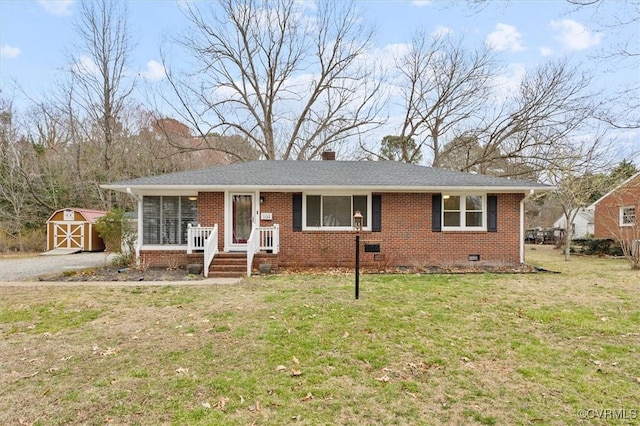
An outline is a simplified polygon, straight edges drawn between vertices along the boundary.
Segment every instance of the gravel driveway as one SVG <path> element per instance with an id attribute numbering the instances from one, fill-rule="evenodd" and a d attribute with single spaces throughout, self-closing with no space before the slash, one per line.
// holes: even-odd
<path id="1" fill-rule="evenodd" d="M 82 253 L 63 255 L 36 256 L 25 258 L 0 258 L 0 282 L 8 282 L 37 280 L 37 276 L 56 274 L 60 274 L 67 270 L 73 270 L 106 265 L 110 262 L 115 254 L 103 252 L 82 252 Z"/>

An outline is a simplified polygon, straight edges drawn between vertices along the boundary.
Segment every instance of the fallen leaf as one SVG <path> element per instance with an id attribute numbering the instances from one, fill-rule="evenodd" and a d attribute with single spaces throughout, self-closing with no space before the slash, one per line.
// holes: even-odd
<path id="1" fill-rule="evenodd" d="M 211 405 L 207 402 L 205 402 L 201 404 L 205 409 L 210 409 L 211 407 Z"/>
<path id="2" fill-rule="evenodd" d="M 386 383 L 390 381 L 390 379 L 386 374 L 383 376 L 375 379 L 375 380 Z"/>
<path id="3" fill-rule="evenodd" d="M 287 369 L 287 367 L 283 365 L 279 365 L 276 367 L 276 371 L 283 371 Z"/>
<path id="4" fill-rule="evenodd" d="M 463 362 L 470 362 L 470 359 L 468 357 L 464 357 L 464 356 L 459 359 Z"/>
<path id="5" fill-rule="evenodd" d="M 292 371 L 291 376 L 295 376 L 293 377 L 300 376 L 302 374 L 301 370 L 292 369 Z"/>
<path id="6" fill-rule="evenodd" d="M 301 399 L 303 401 L 308 401 L 314 398 L 313 397 L 313 396 L 311 392 L 308 392 L 306 396 Z"/>
<path id="7" fill-rule="evenodd" d="M 215 407 L 221 411 L 224 411 L 226 407 L 227 402 L 229 402 L 229 398 L 222 396 L 224 397 L 220 397 L 218 401 L 215 406 Z"/>
<path id="8" fill-rule="evenodd" d="M 99 352 L 99 355 L 102 356 L 107 356 L 116 354 L 117 352 L 116 350 L 110 347 L 109 347 L 103 351 Z"/>
<path id="9" fill-rule="evenodd" d="M 348 338 L 350 334 L 348 333 L 350 332 L 344 332 L 343 337 L 344 338 Z"/>
<path id="10" fill-rule="evenodd" d="M 297 357 L 293 356 L 293 357 L 292 359 L 295 364 L 299 364 L 299 359 L 298 361 Z"/>
<path id="11" fill-rule="evenodd" d="M 189 371 L 188 368 L 184 368 L 180 367 L 181 368 L 175 369 L 176 373 L 180 374 L 187 373 Z"/>

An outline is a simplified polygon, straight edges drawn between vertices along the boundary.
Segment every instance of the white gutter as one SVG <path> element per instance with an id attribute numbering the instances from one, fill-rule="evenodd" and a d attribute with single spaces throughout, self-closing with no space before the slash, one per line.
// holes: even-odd
<path id="1" fill-rule="evenodd" d="M 375 192 L 423 192 L 428 193 L 481 191 L 495 193 L 527 193 L 532 190 L 539 192 L 544 191 L 552 191 L 557 188 L 550 186 L 484 186 L 480 185 L 466 186 L 417 186 L 355 185 L 229 185 L 159 185 L 136 185 L 135 189 L 138 194 L 142 193 L 146 195 L 165 195 L 169 192 L 185 195 L 196 195 L 200 192 L 221 192 L 225 191 L 252 192 L 303 192 L 326 191 L 352 191 Z M 131 193 L 131 187 L 118 185 L 101 185 L 102 188 Z"/>
<path id="2" fill-rule="evenodd" d="M 532 197 L 535 193 L 535 189 L 530 189 L 529 194 L 522 199 L 520 203 L 520 263 L 524 265 L 525 259 L 525 231 L 524 227 L 525 223 L 524 224 L 525 208 L 525 202 Z"/>

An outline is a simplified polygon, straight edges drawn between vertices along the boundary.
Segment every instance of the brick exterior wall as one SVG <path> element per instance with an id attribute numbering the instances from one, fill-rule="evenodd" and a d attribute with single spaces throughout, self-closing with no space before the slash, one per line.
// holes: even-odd
<path id="1" fill-rule="evenodd" d="M 450 231 L 436 232 L 431 231 L 432 193 L 381 193 L 382 205 L 381 232 L 361 231 L 361 266 L 373 268 L 446 266 L 457 265 L 514 265 L 520 263 L 520 202 L 525 194 L 498 194 L 498 215 L 497 232 Z M 294 232 L 292 228 L 292 193 L 260 193 L 264 200 L 260 207 L 261 212 L 272 212 L 273 221 L 261 221 L 261 226 L 270 226 L 276 223 L 280 225 L 280 253 L 275 261 L 280 267 L 289 268 L 322 267 L 350 267 L 354 266 L 355 231 L 304 231 Z M 222 251 L 224 244 L 224 193 L 200 193 L 198 197 L 198 218 L 201 226 L 212 226 L 217 222 L 219 227 L 219 246 Z M 167 256 L 180 254 L 187 262 L 185 253 L 158 251 L 142 253 L 151 266 L 163 266 L 158 263 L 166 260 Z M 363 245 L 369 241 L 380 245 L 380 254 L 364 253 Z M 472 254 L 480 256 L 480 262 L 470 262 L 467 257 Z"/>
<path id="2" fill-rule="evenodd" d="M 156 268 L 161 267 L 165 268 L 170 267 L 172 268 L 183 267 L 192 262 L 188 261 L 186 250 L 147 250 L 140 252 L 141 262 L 145 267 Z"/>
<path id="3" fill-rule="evenodd" d="M 482 264 L 519 264 L 520 218 L 520 203 L 524 194 L 498 194 L 498 232 L 435 232 L 431 231 L 431 204 L 432 194 L 420 193 L 382 193 L 382 232 L 361 231 L 361 245 L 368 241 L 380 244 L 380 255 L 361 252 L 362 265 L 376 268 L 404 266 L 415 267 L 469 264 L 468 258 L 469 254 L 479 254 Z M 293 232 L 292 227 L 292 197 L 290 193 L 265 193 L 261 211 L 273 213 L 273 221 L 262 221 L 261 226 L 268 226 L 274 223 L 280 224 L 280 242 L 279 265 L 285 267 L 334 266 L 354 266 L 355 231 L 307 231 Z M 383 260 L 373 260 L 381 255 L 385 256 Z"/>
<path id="4" fill-rule="evenodd" d="M 606 238 L 616 240 L 623 239 L 627 241 L 638 238 L 639 226 L 620 226 L 620 207 L 635 207 L 637 224 L 640 217 L 640 174 L 634 178 L 628 181 L 625 185 L 621 186 L 608 195 L 597 202 L 594 212 L 594 238 Z"/>

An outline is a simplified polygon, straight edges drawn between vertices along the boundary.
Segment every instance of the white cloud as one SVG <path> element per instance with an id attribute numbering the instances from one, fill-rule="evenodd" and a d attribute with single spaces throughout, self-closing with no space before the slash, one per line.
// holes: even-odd
<path id="1" fill-rule="evenodd" d="M 516 52 L 526 50 L 522 44 L 522 35 L 518 32 L 516 27 L 506 24 L 498 23 L 496 26 L 496 30 L 488 35 L 486 39 L 486 44 L 491 48 L 495 50 Z"/>
<path id="2" fill-rule="evenodd" d="M 73 72 L 84 75 L 97 75 L 99 72 L 99 68 L 92 59 L 87 56 L 82 55 L 79 59 L 79 61 L 71 65 Z"/>
<path id="3" fill-rule="evenodd" d="M 561 42 L 566 49 L 574 51 L 578 51 L 587 49 L 600 43 L 603 37 L 603 34 L 593 32 L 580 23 L 569 19 L 564 19 L 559 21 L 554 20 L 549 24 L 549 28 L 557 33 L 556 34 L 555 38 Z"/>
<path id="4" fill-rule="evenodd" d="M 503 103 L 519 90 L 519 87 L 526 74 L 526 68 L 524 64 L 518 63 L 511 63 L 501 74 L 496 76 L 493 80 L 494 92 L 494 100 L 497 105 Z"/>
<path id="5" fill-rule="evenodd" d="M 70 10 L 74 0 L 37 0 L 37 3 L 45 9 L 49 13 L 59 16 L 66 16 L 71 14 L 71 10 Z"/>
<path id="6" fill-rule="evenodd" d="M 540 54 L 543 56 L 549 56 L 553 54 L 553 50 L 550 48 L 546 47 L 542 46 L 544 47 L 540 47 Z"/>
<path id="7" fill-rule="evenodd" d="M 412 3 L 412 5 L 419 7 L 430 5 L 433 2 L 430 0 L 413 0 Z"/>
<path id="8" fill-rule="evenodd" d="M 21 51 L 20 48 L 11 46 L 7 44 L 5 44 L 0 47 L 0 57 L 9 58 L 9 59 L 14 58 L 15 58 L 20 55 Z"/>
<path id="9" fill-rule="evenodd" d="M 154 60 L 147 61 L 147 69 L 140 72 L 140 76 L 145 79 L 153 81 L 157 81 L 162 79 L 166 77 L 166 70 L 162 64 Z"/>
<path id="10" fill-rule="evenodd" d="M 436 39 L 440 37 L 448 35 L 452 33 L 452 29 L 451 28 L 439 25 L 433 30 L 430 34 L 432 38 Z"/>

